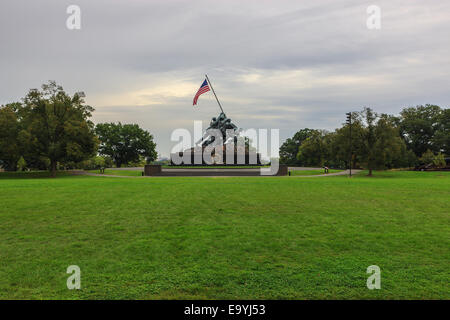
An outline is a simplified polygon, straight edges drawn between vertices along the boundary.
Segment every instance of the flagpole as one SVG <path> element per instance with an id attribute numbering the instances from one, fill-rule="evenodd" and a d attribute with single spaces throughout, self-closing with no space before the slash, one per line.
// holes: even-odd
<path id="1" fill-rule="evenodd" d="M 215 97 L 222 112 L 223 114 L 224 112 L 217 96 L 208 77 L 205 73 L 205 75 L 210 87 L 211 87 L 212 92 L 213 92 Z"/>

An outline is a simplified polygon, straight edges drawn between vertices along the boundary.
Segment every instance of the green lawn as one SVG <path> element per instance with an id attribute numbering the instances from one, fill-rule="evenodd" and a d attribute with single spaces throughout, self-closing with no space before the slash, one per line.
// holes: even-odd
<path id="1" fill-rule="evenodd" d="M 426 298 L 449 299 L 450 257 L 450 172 L 376 172 L 373 178 L 365 177 L 364 173 L 352 178 L 344 176 L 296 179 L 285 177 L 184 177 L 155 177 L 142 179 L 80 176 L 74 177 L 65 175 L 52 179 L 0 173 L 0 222 L 0 299 L 41 299 L 157 299 L 196 298 L 219 299 L 337 299 L 422 299 Z M 381 290 L 366 289 L 366 267 L 377 264 L 381 269 Z M 78 265 L 81 269 L 81 290 L 68 290 L 66 285 L 68 265 Z"/>
<path id="2" fill-rule="evenodd" d="M 51 178 L 50 175 L 49 171 L 24 171 L 22 172 L 19 171 L 15 172 L 0 172 L 0 179 L 4 180 L 7 179 L 24 179 L 47 178 Z M 56 174 L 60 177 L 63 176 L 70 176 L 70 173 L 61 171 Z"/>

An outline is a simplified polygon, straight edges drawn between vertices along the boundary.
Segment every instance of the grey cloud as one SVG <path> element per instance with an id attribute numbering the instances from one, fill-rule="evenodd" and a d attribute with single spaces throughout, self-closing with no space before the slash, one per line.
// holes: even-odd
<path id="1" fill-rule="evenodd" d="M 35 88 L 49 79 L 57 80 L 70 92 L 81 90 L 87 93 L 87 101 L 96 107 L 94 121 L 117 121 L 137 123 L 154 133 L 160 154 L 167 155 L 171 149 L 170 132 L 181 126 L 192 127 L 192 120 L 204 120 L 205 126 L 218 111 L 213 98 L 208 94 L 201 97 L 199 106 L 192 109 L 192 99 L 205 74 L 209 74 L 229 116 L 241 127 L 280 128 L 283 140 L 302 127 L 333 129 L 342 123 L 345 111 L 360 109 L 364 105 L 373 106 L 377 111 L 396 113 L 404 106 L 425 103 L 435 103 L 447 107 L 450 99 L 449 80 L 450 66 L 448 32 L 450 28 L 450 4 L 446 1 L 376 1 L 382 11 L 382 29 L 377 31 L 366 29 L 366 9 L 373 1 L 269 1 L 265 0 L 231 1 L 151 1 L 129 0 L 125 1 L 85 0 L 75 1 L 82 9 L 82 30 L 70 31 L 65 28 L 66 9 L 73 1 L 49 1 L 3 0 L 0 5 L 0 104 L 17 100 L 30 88 Z M 163 88 L 185 85 L 179 94 Z"/>

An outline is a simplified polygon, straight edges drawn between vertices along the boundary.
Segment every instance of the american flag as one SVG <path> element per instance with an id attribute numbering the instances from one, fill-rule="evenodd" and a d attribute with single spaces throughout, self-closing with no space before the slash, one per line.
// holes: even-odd
<path id="1" fill-rule="evenodd" d="M 197 92 L 195 96 L 193 101 L 193 105 L 196 105 L 197 103 L 197 101 L 200 95 L 206 92 L 210 91 L 210 89 L 207 81 L 206 78 Z"/>

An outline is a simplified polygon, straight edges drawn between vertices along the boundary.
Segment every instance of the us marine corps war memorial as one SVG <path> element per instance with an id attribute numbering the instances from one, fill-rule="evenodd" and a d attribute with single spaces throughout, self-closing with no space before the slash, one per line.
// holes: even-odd
<path id="1" fill-rule="evenodd" d="M 243 129 L 237 127 L 225 113 L 207 75 L 205 79 L 194 97 L 193 104 L 195 106 L 200 95 L 211 90 L 215 98 L 220 109 L 220 113 L 217 117 L 213 117 L 210 122 L 209 126 L 203 133 L 202 137 L 192 147 L 179 152 L 171 153 L 170 158 L 170 169 L 163 170 L 159 168 L 151 169 L 151 165 L 145 167 L 145 175 L 174 175 L 217 176 L 282 175 L 287 175 L 287 167 L 280 168 L 277 159 L 271 161 L 271 167 L 264 167 L 261 162 L 261 155 L 251 144 L 251 140 L 243 134 Z"/>

